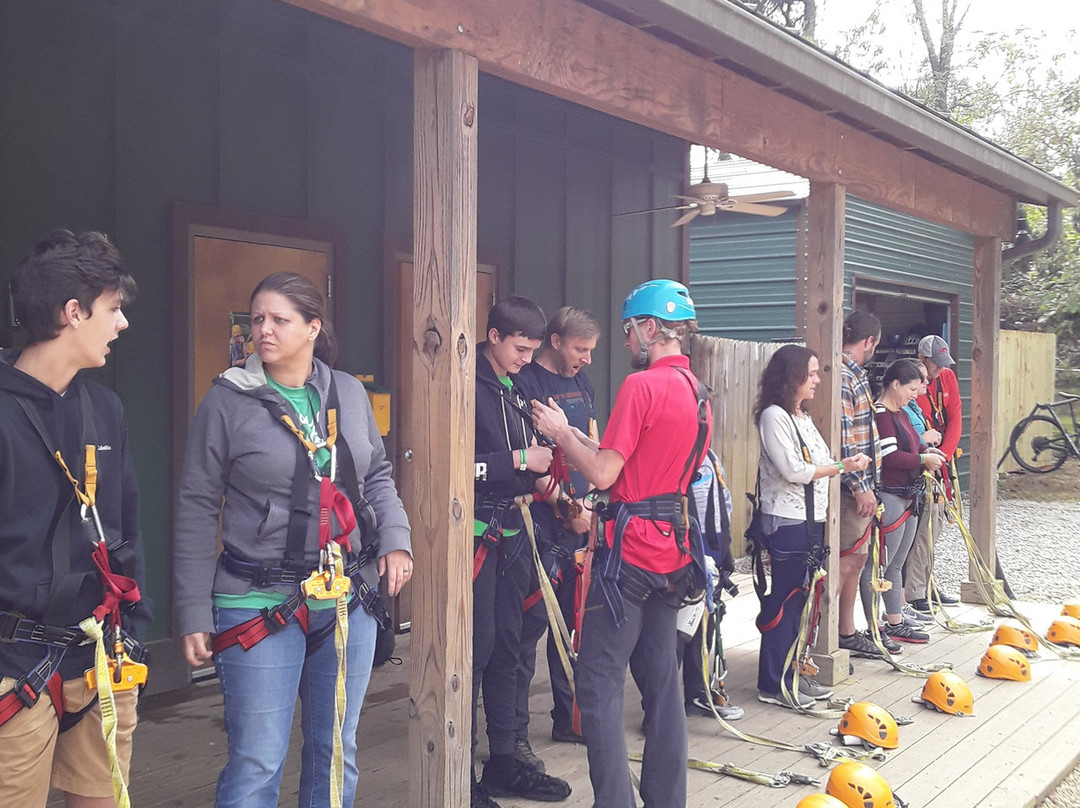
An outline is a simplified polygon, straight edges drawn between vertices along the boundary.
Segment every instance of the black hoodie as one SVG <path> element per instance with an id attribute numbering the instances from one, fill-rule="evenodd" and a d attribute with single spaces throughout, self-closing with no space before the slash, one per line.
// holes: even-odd
<path id="1" fill-rule="evenodd" d="M 122 607 L 123 628 L 141 639 L 150 621 L 150 602 L 145 593 L 144 559 L 139 522 L 138 497 L 123 408 L 117 395 L 98 385 L 75 377 L 63 396 L 13 366 L 17 352 L 0 352 L 0 611 L 15 612 L 39 621 L 46 607 L 52 578 L 51 535 L 74 490 L 15 397 L 19 396 L 34 406 L 55 448 L 59 450 L 75 476 L 82 482 L 82 396 L 90 397 L 98 468 L 97 507 L 107 540 L 113 571 L 136 578 L 143 595 L 138 605 Z M 19 678 L 44 657 L 45 647 L 28 643 L 0 643 L 0 675 Z M 70 569 L 72 573 L 91 572 L 95 569 L 80 521 L 80 510 L 77 501 L 67 508 Z M 67 608 L 66 625 L 72 625 L 89 616 L 101 601 L 101 587 L 96 575 L 90 575 Z M 60 669 L 64 680 L 79 676 L 93 663 L 93 645 L 69 650 Z"/>
<path id="2" fill-rule="evenodd" d="M 509 499 L 532 491 L 539 474 L 519 470 L 520 461 L 519 450 L 527 448 L 533 442 L 534 432 L 529 414 L 529 404 L 516 388 L 512 390 L 500 381 L 484 352 L 484 342 L 477 349 L 475 468 L 476 518 L 486 522 L 492 511 L 483 507 L 483 500 Z M 520 516 L 516 509 L 508 509 L 508 518 L 503 520 L 504 527 L 520 526 Z"/>

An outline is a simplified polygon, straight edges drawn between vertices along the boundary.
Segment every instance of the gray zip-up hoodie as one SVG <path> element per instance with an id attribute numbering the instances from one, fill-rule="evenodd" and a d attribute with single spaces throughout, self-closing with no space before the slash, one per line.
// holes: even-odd
<path id="1" fill-rule="evenodd" d="M 211 594 L 245 594 L 253 589 L 252 583 L 230 575 L 217 563 L 219 519 L 222 543 L 234 556 L 267 564 L 280 564 L 285 555 L 293 476 L 297 453 L 297 438 L 271 416 L 262 401 L 273 401 L 284 413 L 293 415 L 291 407 L 267 383 L 260 358 L 254 353 L 243 368 L 231 368 L 218 377 L 200 405 L 189 432 L 174 521 L 173 578 L 179 635 L 214 631 Z M 326 406 L 332 372 L 339 397 L 338 427 L 352 454 L 361 491 L 377 516 L 379 555 L 395 550 L 411 551 L 409 523 L 391 476 L 391 470 L 365 389 L 353 376 L 331 369 L 316 358 L 309 382 L 316 387 L 322 403 L 318 417 L 320 434 L 326 435 Z M 310 519 L 305 550 L 313 568 L 318 560 L 318 519 Z M 309 501 L 312 514 L 318 514 L 319 486 L 311 477 Z M 378 581 L 374 561 L 364 568 L 364 579 L 372 586 Z M 275 586 L 268 589 L 289 596 L 296 592 L 292 586 Z M 349 537 L 354 551 L 360 547 L 358 530 Z"/>

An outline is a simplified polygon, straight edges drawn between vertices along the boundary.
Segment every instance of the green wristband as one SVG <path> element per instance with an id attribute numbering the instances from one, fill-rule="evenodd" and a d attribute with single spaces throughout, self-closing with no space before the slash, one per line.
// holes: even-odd
<path id="1" fill-rule="evenodd" d="M 837 461 L 836 465 L 840 473 L 842 474 L 844 470 L 843 468 L 842 461 Z"/>

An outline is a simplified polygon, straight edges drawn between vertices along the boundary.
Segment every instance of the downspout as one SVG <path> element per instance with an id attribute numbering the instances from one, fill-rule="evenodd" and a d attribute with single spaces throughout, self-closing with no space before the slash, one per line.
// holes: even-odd
<path id="1" fill-rule="evenodd" d="M 1002 251 L 1002 265 L 1005 266 L 1027 256 L 1050 247 L 1058 240 L 1061 230 L 1061 201 L 1052 199 L 1047 205 L 1047 228 L 1045 233 L 1036 239 L 1015 245 Z"/>

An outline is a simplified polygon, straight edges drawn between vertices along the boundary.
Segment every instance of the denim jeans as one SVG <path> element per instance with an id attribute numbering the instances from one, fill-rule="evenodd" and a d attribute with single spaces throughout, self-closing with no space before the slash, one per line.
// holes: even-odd
<path id="1" fill-rule="evenodd" d="M 292 620 L 283 630 L 269 635 L 246 652 L 237 644 L 217 655 L 215 661 L 223 695 L 229 758 L 217 782 L 216 808 L 276 808 L 297 696 L 301 699 L 303 742 L 299 797 L 299 808 L 321 808 L 330 804 L 330 771 L 337 662 L 332 632 L 315 652 L 306 656 L 306 637 L 297 620 Z M 344 752 L 344 806 L 353 805 L 358 773 L 356 766 L 356 734 L 360 710 L 371 673 L 377 622 L 360 607 L 350 615 L 347 650 L 346 707 L 342 737 Z M 258 609 L 215 608 L 215 625 L 219 633 L 259 615 Z M 312 632 L 335 621 L 335 610 L 311 611 L 309 628 Z"/>

